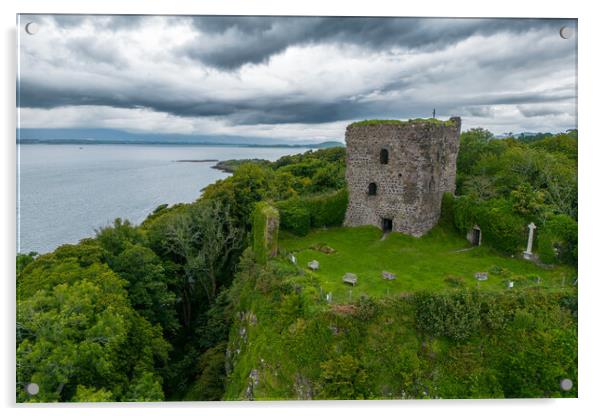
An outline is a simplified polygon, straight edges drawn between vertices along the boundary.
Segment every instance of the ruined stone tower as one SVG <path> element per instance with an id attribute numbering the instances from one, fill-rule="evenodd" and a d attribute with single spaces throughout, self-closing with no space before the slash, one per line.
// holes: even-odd
<path id="1" fill-rule="evenodd" d="M 349 200 L 344 225 L 349 226 L 374 225 L 386 231 L 392 230 L 415 236 L 422 236 L 438 223 L 443 192 L 455 192 L 456 159 L 458 151 L 461 121 L 458 116 L 446 121 L 432 119 L 401 121 L 369 121 L 350 124 L 346 130 L 347 161 L 346 178 L 349 194 Z"/>

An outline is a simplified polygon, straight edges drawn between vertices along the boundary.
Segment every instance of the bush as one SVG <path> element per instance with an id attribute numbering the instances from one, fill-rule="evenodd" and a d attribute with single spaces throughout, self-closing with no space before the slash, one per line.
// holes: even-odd
<path id="1" fill-rule="evenodd" d="M 311 226 L 315 228 L 326 226 L 338 226 L 342 225 L 345 215 L 348 202 L 348 194 L 345 188 L 334 193 L 309 197 L 305 199 L 306 204 L 310 213 L 311 219 Z"/>
<path id="2" fill-rule="evenodd" d="M 460 291 L 452 293 L 439 293 L 421 292 L 415 295 L 414 300 L 416 308 L 416 325 L 418 329 L 427 333 L 433 336 L 446 336 L 458 341 L 470 338 L 480 328 L 480 300 L 475 292 Z"/>
<path id="3" fill-rule="evenodd" d="M 492 203 L 487 203 L 487 209 L 479 210 L 479 225 L 483 234 L 483 241 L 487 244 L 501 251 L 509 254 L 517 252 L 526 242 L 526 223 L 522 218 L 513 213 L 510 207 L 498 200 L 492 200 Z"/>
<path id="4" fill-rule="evenodd" d="M 455 226 L 462 234 L 466 234 L 478 221 L 480 212 L 479 211 L 480 206 L 476 200 L 468 196 L 461 196 L 454 201 L 453 208 L 453 221 Z"/>
<path id="5" fill-rule="evenodd" d="M 281 223 L 282 228 L 300 236 L 306 235 L 311 227 L 337 226 L 342 225 L 345 215 L 348 199 L 348 194 L 345 188 L 336 192 L 328 194 L 315 195 L 303 198 L 297 197 L 275 203 L 280 213 Z"/>
<path id="6" fill-rule="evenodd" d="M 367 395 L 366 382 L 368 377 L 366 372 L 362 367 L 359 361 L 349 354 L 345 354 L 322 363 L 319 383 L 321 387 L 319 397 L 326 399 L 364 399 Z"/>
<path id="7" fill-rule="evenodd" d="M 309 210 L 306 207 L 304 202 L 299 198 L 291 198 L 291 199 L 279 202 L 276 205 L 279 211 L 281 220 L 281 227 L 299 236 L 305 236 L 309 231 L 311 223 L 311 218 Z"/>
<path id="8" fill-rule="evenodd" d="M 578 230 L 577 221 L 566 215 L 556 215 L 546 222 L 539 233 L 538 246 L 539 255 L 542 261 L 546 263 L 565 263 L 573 265 L 577 265 Z"/>
<path id="9" fill-rule="evenodd" d="M 475 199 L 468 196 L 463 196 L 456 199 L 454 205 L 454 223 L 460 232 L 467 233 L 474 225 L 478 225 L 481 229 L 483 239 L 483 243 L 491 246 L 505 253 L 515 253 L 526 243 L 526 221 L 512 211 L 512 207 L 505 201 L 500 199 L 494 199 L 480 203 Z"/>

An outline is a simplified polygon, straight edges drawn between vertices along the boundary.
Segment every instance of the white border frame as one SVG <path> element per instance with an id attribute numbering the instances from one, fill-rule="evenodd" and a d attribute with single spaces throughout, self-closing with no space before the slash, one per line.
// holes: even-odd
<path id="1" fill-rule="evenodd" d="M 602 277 L 599 273 L 597 241 L 602 233 L 598 217 L 599 185 L 597 170 L 602 149 L 602 129 L 595 116 L 599 109 L 601 68 L 600 64 L 599 41 L 602 37 L 600 15 L 595 9 L 595 2 L 573 2 L 550 0 L 539 4 L 518 0 L 503 0 L 495 2 L 460 0 L 450 1 L 432 0 L 424 2 L 342 1 L 306 0 L 302 2 L 225 0 L 210 2 L 187 0 L 100 0 L 96 1 L 40 0 L 5 0 L 0 4 L 3 35 L 2 50 L 2 97 L 0 101 L 3 131 L 2 145 L 3 229 L 0 250 L 4 267 L 2 314 L 2 373 L 0 388 L 3 407 L 9 408 L 9 413 L 31 414 L 39 412 L 50 415 L 82 414 L 81 405 L 60 404 L 54 405 L 16 405 L 14 395 L 15 345 L 15 295 L 14 280 L 15 272 L 16 182 L 15 133 L 16 129 L 15 90 L 16 68 L 16 13 L 201 14 L 399 16 L 490 17 L 558 17 L 579 19 L 579 69 L 580 95 L 579 129 L 582 135 L 579 146 L 580 258 L 579 270 L 583 276 L 580 280 L 579 351 L 579 399 L 521 400 L 479 400 L 344 402 L 246 402 L 85 405 L 85 414 L 106 414 L 108 409 L 115 415 L 141 413 L 147 415 L 164 414 L 166 410 L 180 414 L 198 414 L 202 412 L 259 415 L 286 413 L 304 415 L 308 413 L 330 414 L 341 411 L 348 415 L 362 415 L 373 410 L 381 414 L 398 414 L 402 412 L 418 412 L 422 414 L 469 415 L 505 415 L 509 413 L 590 414 L 602 407 L 599 401 L 600 356 L 602 349 L 599 320 Z"/>

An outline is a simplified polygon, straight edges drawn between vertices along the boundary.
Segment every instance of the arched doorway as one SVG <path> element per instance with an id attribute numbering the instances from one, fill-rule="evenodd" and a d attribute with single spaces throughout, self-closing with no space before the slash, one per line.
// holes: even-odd
<path id="1" fill-rule="evenodd" d="M 473 245 L 475 246 L 479 246 L 481 245 L 482 237 L 481 230 L 479 226 L 478 225 L 474 225 L 472 229 L 468 231 L 467 237 L 468 241 Z"/>
<path id="2" fill-rule="evenodd" d="M 383 218 L 382 223 L 382 229 L 384 233 L 389 232 L 393 230 L 393 220 L 388 218 Z"/>

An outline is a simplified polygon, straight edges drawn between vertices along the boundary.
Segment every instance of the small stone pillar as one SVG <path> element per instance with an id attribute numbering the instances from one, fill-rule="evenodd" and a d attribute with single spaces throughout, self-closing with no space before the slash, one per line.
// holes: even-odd
<path id="1" fill-rule="evenodd" d="M 532 222 L 528 225 L 529 231 L 527 246 L 527 249 L 523 252 L 523 256 L 524 258 L 529 260 L 531 259 L 533 255 L 532 251 L 533 239 L 534 230 L 537 228 L 533 222 Z"/>

